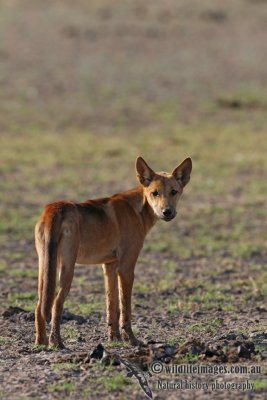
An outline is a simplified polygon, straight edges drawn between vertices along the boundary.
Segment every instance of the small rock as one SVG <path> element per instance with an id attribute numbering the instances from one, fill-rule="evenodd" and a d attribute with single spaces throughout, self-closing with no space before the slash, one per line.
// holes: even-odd
<path id="1" fill-rule="evenodd" d="M 237 349 L 237 354 L 238 352 L 239 357 L 244 358 L 250 359 L 251 355 L 251 354 L 248 349 L 244 346 L 243 345 L 239 345 Z"/>
<path id="2" fill-rule="evenodd" d="M 35 316 L 34 312 L 30 312 L 24 311 L 21 313 L 19 313 L 19 317 L 25 321 L 29 322 L 33 322 L 35 320 Z"/>
<path id="3" fill-rule="evenodd" d="M 155 346 L 154 344 L 153 349 L 156 349 L 163 348 L 164 344 L 165 343 L 159 342 L 155 342 Z"/>
<path id="4" fill-rule="evenodd" d="M 213 21 L 217 23 L 222 23 L 226 21 L 227 19 L 227 14 L 222 10 L 208 10 L 204 12 L 203 11 L 202 16 L 203 18 L 209 20 Z"/>
<path id="5" fill-rule="evenodd" d="M 165 364 L 169 364 L 171 362 L 172 358 L 170 357 L 164 357 L 162 360 Z"/>
<path id="6" fill-rule="evenodd" d="M 228 332 L 226 333 L 225 333 L 221 335 L 216 336 L 214 337 L 214 341 L 226 339 L 229 340 L 235 340 L 237 335 L 235 334 L 237 333 L 232 332 Z"/>
<path id="7" fill-rule="evenodd" d="M 157 342 L 153 339 L 149 339 L 147 342 L 147 344 L 156 344 Z"/>
<path id="8" fill-rule="evenodd" d="M 246 343 L 245 341 L 245 347 L 247 348 L 250 353 L 255 353 L 255 346 L 253 342 L 251 342 L 247 341 Z"/>
<path id="9" fill-rule="evenodd" d="M 190 352 L 194 355 L 197 355 L 201 353 L 204 349 L 204 345 L 200 342 L 192 340 L 192 341 L 184 343 L 178 351 L 181 354 L 185 354 Z"/>
<path id="10" fill-rule="evenodd" d="M 259 333 L 261 332 L 253 332 L 249 334 L 249 337 L 257 340 L 263 339 L 267 339 L 267 333 L 263 332 Z"/>
<path id="11" fill-rule="evenodd" d="M 90 358 L 93 359 L 102 359 L 104 354 L 104 348 L 102 344 L 100 342 L 95 349 L 90 353 Z"/>
<path id="12" fill-rule="evenodd" d="M 77 315 L 76 315 L 72 313 L 67 310 L 64 310 L 62 316 L 62 321 L 69 321 L 73 320 L 77 322 L 78 325 L 83 324 L 87 321 L 86 320 L 83 316 Z"/>
<path id="13" fill-rule="evenodd" d="M 164 348 L 166 356 L 173 356 L 175 354 L 175 350 L 174 347 L 170 346 L 165 346 L 165 348 Z"/>
<path id="14" fill-rule="evenodd" d="M 25 313 L 27 312 L 23 309 L 19 307 L 15 307 L 11 306 L 9 308 L 2 313 L 2 315 L 4 318 L 8 318 L 14 315 L 21 313 Z"/>
<path id="15" fill-rule="evenodd" d="M 200 311 L 196 311 L 191 314 L 192 318 L 199 316 L 204 314 L 204 312 Z"/>
<path id="16" fill-rule="evenodd" d="M 207 348 L 205 351 L 205 356 L 208 357 L 218 356 L 219 355 L 218 351 L 214 350 L 216 349 Z"/>

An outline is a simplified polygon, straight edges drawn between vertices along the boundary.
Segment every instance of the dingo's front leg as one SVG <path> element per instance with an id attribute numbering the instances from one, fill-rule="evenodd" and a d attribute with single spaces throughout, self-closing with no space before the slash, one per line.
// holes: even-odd
<path id="1" fill-rule="evenodd" d="M 118 286 L 118 274 L 117 276 L 118 262 L 106 264 L 102 265 L 104 276 L 105 284 L 106 306 L 107 317 L 108 331 L 108 338 L 110 341 L 115 340 L 121 340 L 119 328 L 119 309 Z"/>
<path id="2" fill-rule="evenodd" d="M 131 300 L 132 290 L 134 279 L 134 266 L 130 267 L 123 267 L 118 271 L 119 277 L 119 285 L 121 316 L 121 322 L 120 320 L 121 325 L 122 335 L 124 340 L 130 342 L 130 344 L 135 346 L 141 343 L 134 335 L 131 326 Z"/>

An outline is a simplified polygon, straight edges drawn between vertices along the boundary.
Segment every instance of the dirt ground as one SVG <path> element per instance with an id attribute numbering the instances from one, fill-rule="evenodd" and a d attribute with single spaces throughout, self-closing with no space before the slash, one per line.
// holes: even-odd
<path id="1" fill-rule="evenodd" d="M 2 0 L 0 6 L 0 313 L 0 398 L 4 400 L 55 399 L 147 399 L 136 377 L 129 374 L 131 368 L 136 368 L 148 382 L 155 399 L 263 399 L 267 397 L 267 310 L 266 306 L 267 256 L 266 218 L 267 172 L 267 51 L 267 2 L 263 0 L 181 1 L 78 1 Z M 139 348 L 118 342 L 107 343 L 103 278 L 100 266 L 77 266 L 71 291 L 66 301 L 62 324 L 62 333 L 67 349 L 59 350 L 34 347 L 34 309 L 37 298 L 37 261 L 33 237 L 34 225 L 44 204 L 59 199 L 83 200 L 112 194 L 136 186 L 134 161 L 140 154 L 157 170 L 171 170 L 189 154 L 193 160 L 192 178 L 179 204 L 177 218 L 169 223 L 159 222 L 149 234 L 137 263 L 133 297 L 133 325 L 135 333 L 144 343 Z M 209 373 L 186 372 L 174 375 L 165 370 L 155 373 L 155 366 L 210 366 Z M 236 366 L 235 372 L 215 371 L 219 366 L 228 369 Z"/>

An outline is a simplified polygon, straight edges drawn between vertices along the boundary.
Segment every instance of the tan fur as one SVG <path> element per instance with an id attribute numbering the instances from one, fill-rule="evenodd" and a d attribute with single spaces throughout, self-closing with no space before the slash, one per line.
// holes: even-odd
<path id="1" fill-rule="evenodd" d="M 162 172 L 156 173 L 150 168 L 142 158 L 138 157 L 136 164 L 137 175 L 141 185 L 131 190 L 117 194 L 111 197 L 91 200 L 81 203 L 62 201 L 49 204 L 45 207 L 36 225 L 35 232 L 36 249 L 39 257 L 39 275 L 38 292 L 39 298 L 35 313 L 36 329 L 36 344 L 48 344 L 63 347 L 60 332 L 60 324 L 64 301 L 70 289 L 73 276 L 75 263 L 84 264 L 103 264 L 106 298 L 108 333 L 109 340 L 120 339 L 122 334 L 123 339 L 134 345 L 138 343 L 131 329 L 131 297 L 134 278 L 134 270 L 137 259 L 144 242 L 145 236 L 158 219 L 171 220 L 176 216 L 176 206 L 184 187 L 189 182 L 192 165 L 191 159 L 187 158 L 170 174 Z M 46 325 L 52 314 L 49 342 L 46 333 Z M 58 281 L 58 288 L 56 292 L 56 281 Z"/>

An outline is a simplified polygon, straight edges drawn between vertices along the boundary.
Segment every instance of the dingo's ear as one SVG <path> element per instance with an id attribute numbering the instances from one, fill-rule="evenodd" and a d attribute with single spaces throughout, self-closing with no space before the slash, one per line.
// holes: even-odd
<path id="1" fill-rule="evenodd" d="M 137 176 L 140 182 L 143 186 L 149 186 L 149 185 L 153 178 L 155 174 L 155 173 L 147 164 L 142 157 L 138 157 L 136 161 L 136 168 Z"/>
<path id="2" fill-rule="evenodd" d="M 192 161 L 190 157 L 188 157 L 176 168 L 174 170 L 172 173 L 172 174 L 182 187 L 183 187 L 188 183 L 190 179 L 190 175 L 192 170 Z"/>

